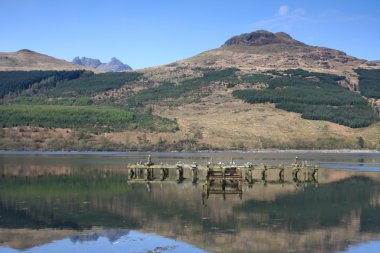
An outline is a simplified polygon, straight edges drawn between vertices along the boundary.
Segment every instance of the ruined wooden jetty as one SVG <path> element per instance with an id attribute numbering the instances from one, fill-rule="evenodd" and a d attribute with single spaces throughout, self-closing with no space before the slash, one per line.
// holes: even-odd
<path id="1" fill-rule="evenodd" d="M 205 166 L 200 166 L 195 162 L 190 164 L 186 164 L 180 161 L 175 164 L 166 164 L 162 163 L 158 164 L 153 163 L 150 155 L 146 163 L 141 162 L 127 165 L 129 182 L 145 182 L 149 191 L 150 183 L 154 181 L 171 181 L 176 180 L 178 184 L 190 179 L 193 184 L 203 183 L 202 188 L 202 201 L 207 206 L 207 201 L 210 195 L 222 195 L 224 199 L 229 195 L 238 195 L 242 200 L 243 188 L 244 183 L 250 188 L 255 184 L 262 184 L 265 186 L 269 184 L 293 184 L 298 188 L 310 183 L 318 184 L 318 168 L 305 162 L 299 162 L 297 157 L 291 165 L 283 166 L 285 165 L 270 166 L 266 164 L 260 164 L 246 163 L 239 166 L 232 161 L 226 164 L 221 162 L 217 163 L 210 162 Z"/>
<path id="2" fill-rule="evenodd" d="M 205 182 L 208 186 L 218 184 L 225 188 L 230 185 L 237 185 L 240 190 L 242 183 L 252 184 L 261 182 L 268 183 L 283 183 L 287 182 L 302 183 L 316 183 L 318 180 L 318 168 L 305 162 L 299 162 L 297 157 L 291 165 L 285 166 L 283 165 L 271 166 L 264 164 L 260 164 L 246 163 L 239 166 L 232 161 L 226 164 L 221 162 L 217 163 L 210 162 L 205 166 L 199 166 L 195 161 L 191 164 L 186 164 L 180 161 L 175 164 L 166 164 L 162 163 L 158 164 L 153 163 L 149 155 L 147 162 L 143 163 L 129 164 L 127 167 L 130 181 L 153 181 L 158 180 L 162 181 L 175 179 L 179 183 L 186 179 L 190 179 L 194 183 L 201 181 Z"/>
<path id="3" fill-rule="evenodd" d="M 129 179 L 135 181 L 151 181 L 158 180 L 165 181 L 174 176 L 178 182 L 182 182 L 185 178 L 185 174 L 188 174 L 188 170 L 191 175 L 187 175 L 186 179 L 187 178 L 191 178 L 194 183 L 196 183 L 198 179 L 198 164 L 194 162 L 190 165 L 186 165 L 180 161 L 175 164 L 166 164 L 162 163 L 158 164 L 154 164 L 151 160 L 150 155 L 147 162 L 145 163 L 140 162 L 135 164 L 130 164 L 126 167 L 128 168 Z M 175 172 L 175 175 L 172 174 Z"/>
<path id="4" fill-rule="evenodd" d="M 243 176 L 242 169 L 234 163 L 232 162 L 226 165 L 222 163 L 214 164 L 210 162 L 207 166 L 207 171 L 206 180 L 203 186 L 203 191 L 202 195 L 203 203 L 205 204 L 210 194 L 219 194 L 223 195 L 224 200 L 228 194 L 239 195 L 240 200 L 242 198 L 243 188 Z"/>

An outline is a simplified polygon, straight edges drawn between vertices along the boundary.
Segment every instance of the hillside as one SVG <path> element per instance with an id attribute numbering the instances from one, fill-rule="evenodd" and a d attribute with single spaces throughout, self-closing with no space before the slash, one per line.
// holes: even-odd
<path id="1" fill-rule="evenodd" d="M 17 70 L 21 71 L 40 70 L 80 70 L 84 69 L 93 71 L 94 69 L 87 67 L 79 66 L 66 61 L 32 51 L 30 50 L 24 49 L 16 52 L 8 53 L 0 53 L 0 71 L 13 71 Z"/>
<path id="2" fill-rule="evenodd" d="M 2 118 L 2 139 L 0 149 L 96 150 L 175 150 L 230 149 L 248 150 L 266 148 L 303 149 L 380 148 L 380 126 L 379 119 L 380 97 L 380 67 L 337 50 L 307 45 L 292 38 L 284 33 L 271 33 L 264 30 L 231 37 L 220 47 L 174 63 L 131 72 L 98 74 L 88 72 L 78 73 L 48 73 L 53 79 L 25 82 L 28 84 L 10 89 L 8 85 L 1 101 L 5 111 L 12 110 L 7 119 Z M 40 118 L 28 125 L 20 115 L 28 108 L 30 115 L 49 114 L 45 107 L 58 111 L 54 119 L 46 120 Z M 74 108 L 81 106 L 91 115 L 84 121 L 77 120 L 76 124 L 61 124 L 62 118 L 80 112 Z M 113 121 L 107 121 L 103 113 L 111 112 L 112 108 Z M 127 117 L 127 121 L 122 123 L 123 117 Z M 92 110 L 99 107 L 101 111 Z"/>

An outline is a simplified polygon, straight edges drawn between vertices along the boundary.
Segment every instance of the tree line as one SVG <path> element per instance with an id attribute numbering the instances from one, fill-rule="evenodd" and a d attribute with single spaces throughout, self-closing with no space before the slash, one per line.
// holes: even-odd
<path id="1" fill-rule="evenodd" d="M 83 70 L 76 70 L 72 71 L 0 71 L 0 98 L 2 98 L 6 95 L 12 92 L 18 92 L 30 88 L 34 84 L 38 83 L 44 80 L 49 79 L 55 83 L 59 81 L 76 79 L 82 76 L 85 71 Z"/>

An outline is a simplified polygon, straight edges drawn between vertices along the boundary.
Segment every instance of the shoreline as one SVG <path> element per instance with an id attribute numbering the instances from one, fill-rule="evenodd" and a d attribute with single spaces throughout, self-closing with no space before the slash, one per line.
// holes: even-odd
<path id="1" fill-rule="evenodd" d="M 247 151 L 239 150 L 210 150 L 188 151 L 123 151 L 48 151 L 44 151 L 36 150 L 38 151 L 22 150 L 0 150 L 0 155 L 14 154 L 15 155 L 21 154 L 30 155 L 91 155 L 111 155 L 134 154 L 195 154 L 220 154 L 225 153 L 248 154 L 278 154 L 293 153 L 308 154 L 306 153 L 315 154 L 380 154 L 380 151 L 376 150 L 368 149 L 358 150 L 360 149 L 347 149 L 325 150 L 289 150 L 267 149 L 262 149 L 258 150 L 251 150 Z"/>

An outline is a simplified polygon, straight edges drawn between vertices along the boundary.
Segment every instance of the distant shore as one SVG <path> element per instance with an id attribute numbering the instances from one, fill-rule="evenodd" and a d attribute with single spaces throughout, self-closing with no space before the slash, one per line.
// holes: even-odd
<path id="1" fill-rule="evenodd" d="M 9 150 L 0 150 L 0 154 L 44 154 L 82 154 L 89 155 L 108 154 L 112 155 L 113 154 L 117 155 L 133 153 L 138 154 L 184 154 L 188 153 L 199 154 L 213 153 L 217 154 L 226 153 L 247 154 L 262 153 L 271 153 L 275 154 L 288 153 L 300 153 L 331 154 L 337 154 L 335 153 L 344 154 L 367 153 L 380 154 L 380 151 L 376 150 L 368 149 L 347 149 L 325 150 L 289 150 L 267 149 L 262 149 L 260 150 L 251 150 L 247 151 L 237 150 L 213 150 L 191 151 L 135 151 L 31 151 Z"/>

